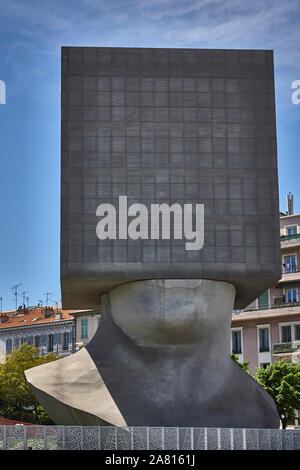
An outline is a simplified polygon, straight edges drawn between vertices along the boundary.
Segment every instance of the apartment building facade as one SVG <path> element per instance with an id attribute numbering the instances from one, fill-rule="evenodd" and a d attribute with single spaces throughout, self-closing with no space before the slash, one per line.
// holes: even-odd
<path id="1" fill-rule="evenodd" d="M 6 312 L 0 314 L 0 362 L 3 363 L 10 354 L 12 350 L 17 350 L 22 344 L 26 343 L 37 347 L 41 356 L 54 352 L 58 357 L 63 357 L 72 353 L 75 349 L 75 324 L 74 319 L 71 315 L 72 311 L 68 310 L 53 309 L 52 307 L 34 307 L 28 308 L 21 306 L 15 311 Z"/>
<path id="2" fill-rule="evenodd" d="M 231 349 L 238 357 L 240 361 L 249 361 L 249 370 L 255 372 L 256 368 L 265 367 L 279 360 L 286 360 L 300 363 L 300 214 L 281 214 L 280 223 L 282 270 L 282 277 L 269 289 L 242 311 L 235 311 L 232 318 L 231 339 Z"/>
<path id="3" fill-rule="evenodd" d="M 52 352 L 61 358 L 77 351 L 87 344 L 92 338 L 100 324 L 101 314 L 100 310 L 81 310 L 77 311 L 71 310 L 53 309 L 53 307 L 36 307 L 26 308 L 23 306 L 16 311 L 12 311 L 0 313 L 0 363 L 5 362 L 6 357 L 10 356 L 12 349 L 17 350 L 22 344 L 26 343 L 37 347 L 41 356 L 45 355 Z"/>

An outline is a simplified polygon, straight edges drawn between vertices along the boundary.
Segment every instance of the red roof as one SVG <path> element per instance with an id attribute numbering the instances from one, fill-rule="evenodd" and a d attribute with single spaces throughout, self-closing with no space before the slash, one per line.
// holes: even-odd
<path id="1" fill-rule="evenodd" d="M 70 315 L 75 311 L 73 310 L 68 310 L 54 309 L 51 307 L 37 307 L 26 309 L 22 308 L 16 311 L 4 312 L 0 314 L 0 329 L 10 328 L 15 327 L 25 327 L 27 326 L 58 322 L 69 320 L 74 320 L 73 316 Z M 42 314 L 46 312 L 46 316 Z"/>
<path id="2" fill-rule="evenodd" d="M 25 425 L 35 425 L 32 423 L 23 422 L 19 421 L 13 420 L 2 418 L 0 418 L 0 425 L 14 425 L 18 424 Z"/>

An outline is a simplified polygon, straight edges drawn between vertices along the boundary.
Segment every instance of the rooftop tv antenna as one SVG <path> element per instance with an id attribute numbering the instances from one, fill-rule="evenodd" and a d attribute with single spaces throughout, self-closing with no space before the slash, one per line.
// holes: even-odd
<path id="1" fill-rule="evenodd" d="M 48 306 L 48 302 L 50 297 L 52 294 L 51 292 L 47 292 L 44 294 L 46 297 L 46 306 Z"/>
<path id="2" fill-rule="evenodd" d="M 23 303 L 25 306 L 26 302 L 26 294 L 30 292 L 28 291 L 23 291 L 22 293 L 23 299 Z"/>
<path id="3" fill-rule="evenodd" d="M 0 300 L 0 310 L 2 313 L 2 303 L 3 299 L 1 295 Z"/>
<path id="4" fill-rule="evenodd" d="M 21 283 L 19 284 L 15 284 L 17 285 L 12 286 L 13 294 L 15 298 L 15 309 L 17 312 L 18 302 L 18 288 L 23 284 Z"/>

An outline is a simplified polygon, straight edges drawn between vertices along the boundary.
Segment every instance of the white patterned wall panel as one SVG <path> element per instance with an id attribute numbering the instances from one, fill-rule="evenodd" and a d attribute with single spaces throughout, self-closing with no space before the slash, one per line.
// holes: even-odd
<path id="1" fill-rule="evenodd" d="M 23 450 L 30 447 L 34 450 L 143 450 L 165 450 L 169 451 L 186 450 L 300 450 L 300 430 L 248 429 L 200 428 L 126 427 L 126 428 L 90 426 L 28 426 L 17 425 L 13 426 L 0 426 L 0 450 Z"/>

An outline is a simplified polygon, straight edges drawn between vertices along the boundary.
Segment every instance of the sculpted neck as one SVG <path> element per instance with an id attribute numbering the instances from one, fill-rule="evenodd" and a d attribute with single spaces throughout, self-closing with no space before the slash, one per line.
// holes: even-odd
<path id="1" fill-rule="evenodd" d="M 149 410 L 149 419 L 158 420 L 161 406 L 171 409 L 176 405 L 183 408 L 187 395 L 196 403 L 204 403 L 212 397 L 220 398 L 223 388 L 232 383 L 232 373 L 235 365 L 229 356 L 229 346 L 228 342 L 230 325 L 230 318 L 226 330 L 223 328 L 209 337 L 204 336 L 192 343 L 163 346 L 142 346 L 131 339 L 113 322 L 111 317 L 107 316 L 103 321 L 102 327 L 86 347 L 96 366 L 104 382 L 127 423 L 132 423 L 132 406 L 134 405 L 137 420 L 142 413 L 146 403 Z"/>

